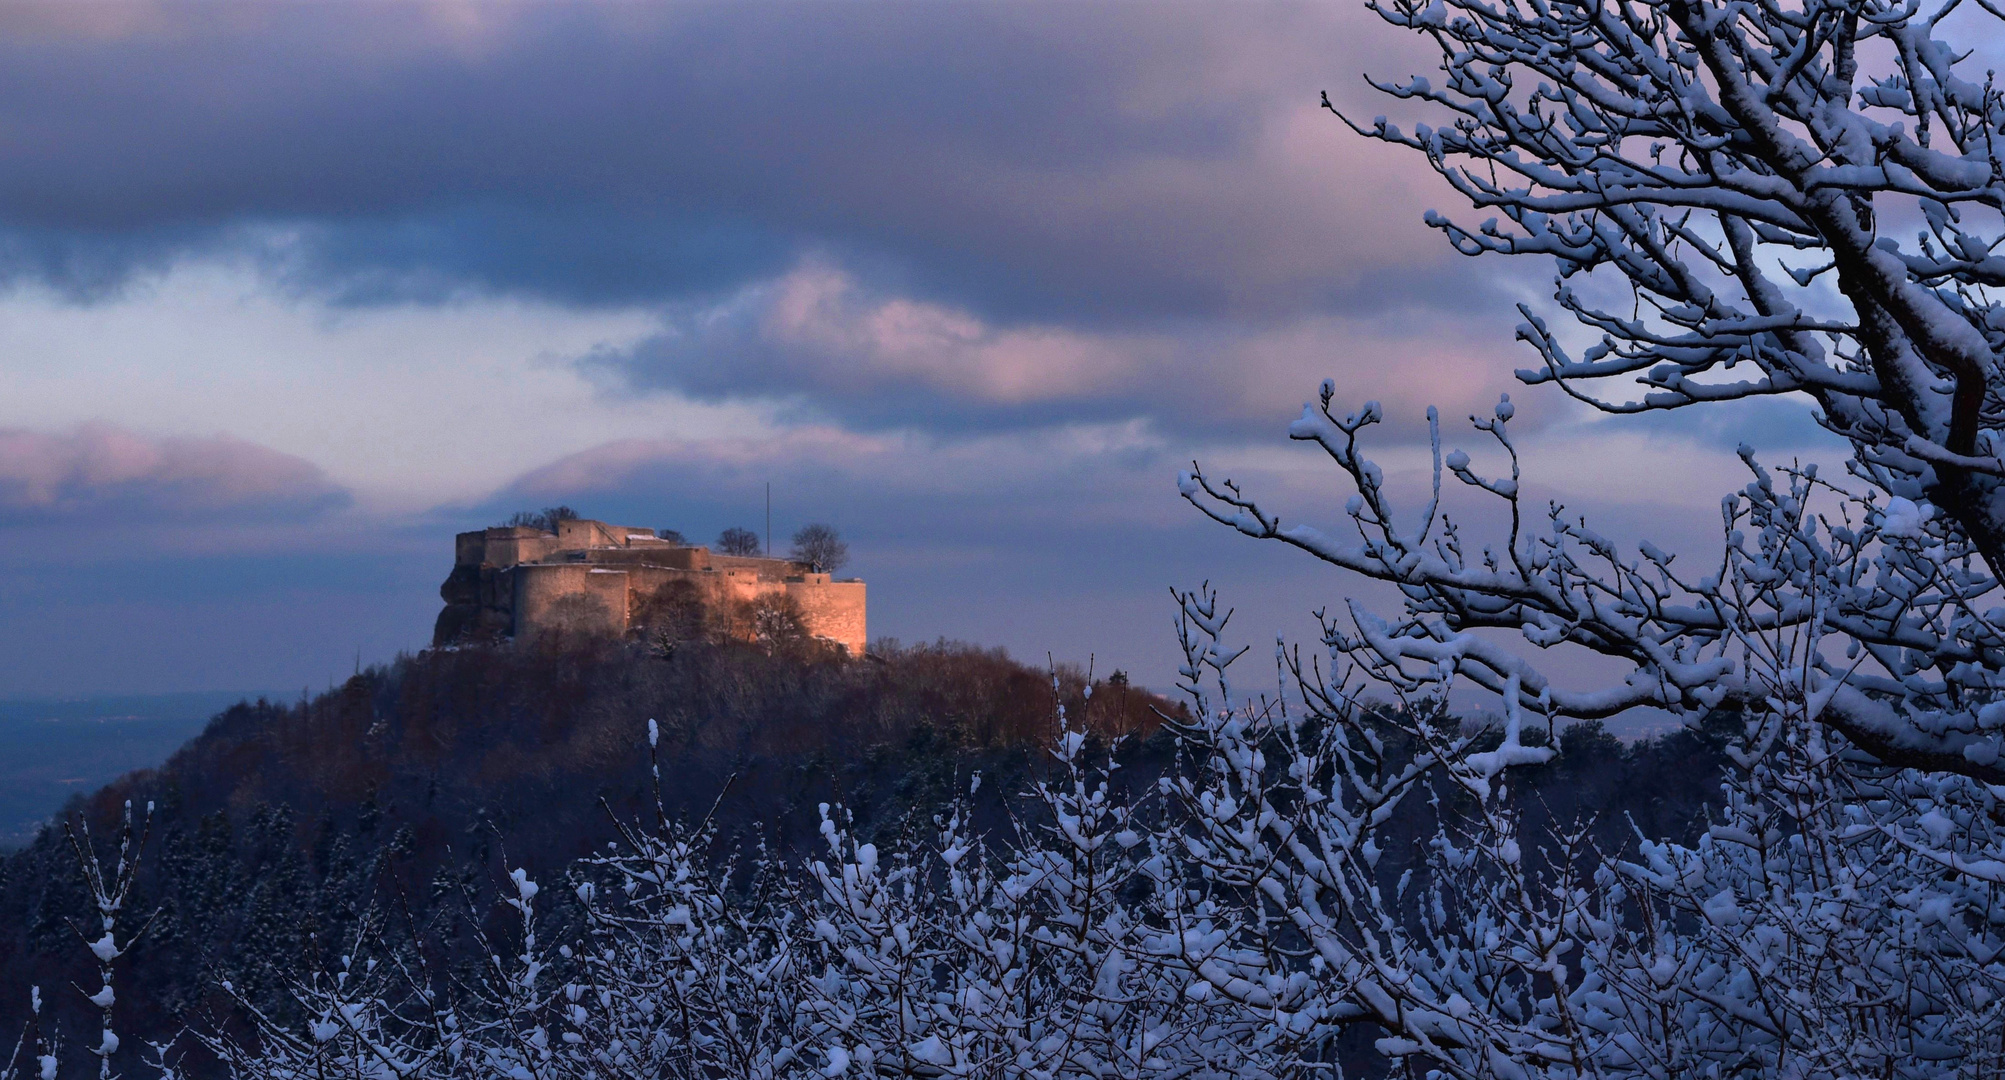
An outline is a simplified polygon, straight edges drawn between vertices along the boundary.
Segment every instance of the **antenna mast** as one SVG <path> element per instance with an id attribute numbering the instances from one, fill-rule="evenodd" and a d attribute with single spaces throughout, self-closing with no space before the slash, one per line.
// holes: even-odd
<path id="1" fill-rule="evenodd" d="M 769 558 L 773 552 L 771 543 L 772 535 L 771 486 L 770 480 L 766 484 L 766 548 L 765 553 Z"/>

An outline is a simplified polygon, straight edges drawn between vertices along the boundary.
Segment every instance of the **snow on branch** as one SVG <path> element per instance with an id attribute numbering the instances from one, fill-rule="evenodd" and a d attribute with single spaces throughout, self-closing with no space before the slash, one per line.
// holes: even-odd
<path id="1" fill-rule="evenodd" d="M 1990 291 L 2005 280 L 2005 97 L 1990 74 L 1969 71 L 1968 52 L 1939 36 L 1951 10 L 1995 36 L 2001 19 L 1995 6 L 1816 0 L 1793 6 L 1672 0 L 1618 6 L 1587 0 L 1494 5 L 1482 0 L 1389 0 L 1370 5 L 1389 25 L 1427 35 L 1440 46 L 1442 79 L 1370 80 L 1384 94 L 1438 109 L 1438 121 L 1405 131 L 1381 118 L 1343 120 L 1364 136 L 1415 150 L 1473 207 L 1502 214 L 1472 225 L 1436 212 L 1427 218 L 1463 254 L 1547 255 L 1558 263 L 1555 300 L 1585 334 L 1561 335 L 1528 307 L 1519 333 L 1541 360 L 1518 375 L 1529 384 L 1552 383 L 1613 413 L 1682 408 L 1756 396 L 1796 395 L 1815 405 L 1821 423 L 1861 448 L 1854 468 L 1899 495 L 1930 493 L 1998 571 L 2005 517 L 1997 428 L 2005 410 L 2005 377 L 1996 360 L 2005 342 L 2005 314 Z M 1641 398 L 1613 398 L 1604 381 L 1629 375 L 1646 389 Z M 1919 220 L 1919 234 L 1897 235 L 1887 224 Z M 1621 294 L 1623 309 L 1612 310 L 1591 297 Z"/>

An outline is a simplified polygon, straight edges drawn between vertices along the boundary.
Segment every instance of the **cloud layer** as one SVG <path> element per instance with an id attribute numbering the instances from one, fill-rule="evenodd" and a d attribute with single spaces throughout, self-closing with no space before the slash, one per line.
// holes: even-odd
<path id="1" fill-rule="evenodd" d="M 1438 405 L 1450 416 L 1486 408 L 1509 377 L 1497 340 L 1478 336 L 1479 320 L 1419 319 L 1410 307 L 1394 307 L 1374 317 L 1306 313 L 1274 322 L 1181 322 L 1145 329 L 1080 327 L 1056 322 L 997 324 L 959 307 L 873 289 L 854 275 L 822 260 L 812 260 L 713 304 L 689 305 L 667 317 L 663 331 L 629 346 L 600 348 L 582 359 L 584 368 L 615 376 L 621 389 L 670 391 L 705 401 L 762 400 L 780 403 L 794 415 L 869 429 L 914 428 L 940 433 L 1148 419 L 1165 430 L 1207 437 L 1223 432 L 1270 435 L 1281 430 L 1324 378 L 1336 377 L 1348 394 L 1383 398 L 1399 434 L 1414 436 L 1427 405 Z M 1397 357 L 1401 377 L 1386 381 L 1387 357 Z"/>
<path id="2" fill-rule="evenodd" d="M 350 496 L 310 462 L 235 438 L 150 437 L 102 424 L 89 424 L 63 433 L 41 433 L 18 429 L 0 429 L 0 527 L 40 521 L 61 521 L 105 525 L 216 518 L 232 521 L 309 518 L 346 504 Z"/>
<path id="3" fill-rule="evenodd" d="M 367 301 L 498 288 L 588 304 L 639 302 L 725 290 L 779 271 L 808 246 L 837 250 L 924 294 L 979 307 L 985 316 L 1114 319 L 1367 305 L 1427 287 L 1424 275 L 1456 266 L 1419 225 L 1409 191 L 1422 166 L 1361 142 L 1315 108 L 1318 90 L 1353 91 L 1357 56 L 1406 46 L 1360 10 L 1271 5 L 566 5 L 533 4 L 291 5 L 182 3 L 130 8 L 127 17 L 24 8 L 0 43 L 0 118 L 8 132 L 0 202 L 9 265 L 88 293 L 196 249 L 250 251 L 299 287 Z"/>
<path id="4" fill-rule="evenodd" d="M 1457 257 L 1421 224 L 1426 163 L 1356 137 L 1319 106 L 1319 91 L 1373 111 L 1358 76 L 1367 58 L 1393 72 L 1427 70 L 1433 59 L 1361 7 L 1199 4 L 535 4 L 275 5 L 174 0 L 104 8 L 30 4 L 0 15 L 0 280 L 48 284 L 71 298 L 102 303 L 204 260 L 243 268 L 304 303 L 395 308 L 508 297 L 559 307 L 649 312 L 662 326 L 652 338 L 612 338 L 581 358 L 614 396 L 648 395 L 769 407 L 775 420 L 936 434 L 1134 420 L 1210 435 L 1274 431 L 1325 376 L 1414 419 L 1426 402 L 1465 412 L 1502 385 L 1498 345 L 1515 315 L 1487 266 Z M 1390 387 L 1374 377 L 1392 357 L 1404 374 Z"/>

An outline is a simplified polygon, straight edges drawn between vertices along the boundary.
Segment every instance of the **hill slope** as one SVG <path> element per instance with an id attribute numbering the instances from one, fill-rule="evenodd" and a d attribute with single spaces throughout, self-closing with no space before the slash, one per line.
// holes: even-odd
<path id="1" fill-rule="evenodd" d="M 220 1023 L 219 978 L 281 1011 L 288 973 L 320 969 L 351 945 L 358 923 L 373 911 L 391 939 L 417 939 L 444 964 L 468 963 L 465 934 L 492 921 L 495 882 L 520 865 L 541 881 L 561 880 L 564 866 L 615 837 L 615 819 L 647 821 L 655 806 L 645 721 L 659 722 L 662 794 L 671 814 L 715 814 L 728 844 L 756 839 L 797 854 L 815 843 L 818 802 L 845 803 L 865 839 L 929 822 L 930 812 L 984 773 L 976 827 L 998 828 L 1042 762 L 1057 703 L 1096 734 L 1134 734 L 1115 779 L 1140 790 L 1175 761 L 1174 742 L 1156 727 L 1171 703 L 1119 683 L 1097 682 L 1089 703 L 1081 674 L 1038 672 L 998 653 L 944 644 L 855 661 L 811 650 L 768 654 L 744 645 L 685 645 L 665 655 L 634 644 L 435 650 L 363 673 L 310 702 L 241 704 L 226 711 L 161 768 L 127 777 L 71 807 L 102 841 L 126 799 L 157 804 L 137 901 L 124 916 L 131 928 L 153 921 L 122 967 L 118 1009 L 129 1049 L 193 1023 Z M 1717 733 L 1683 731 L 1628 747 L 1587 724 L 1564 732 L 1555 764 L 1522 774 L 1527 823 L 1599 814 L 1598 838 L 1612 851 L 1629 841 L 1632 821 L 1650 836 L 1690 835 L 1722 768 Z M 28 985 L 41 985 L 74 1056 L 93 1036 L 94 1012 L 70 986 L 95 984 L 70 921 L 85 910 L 74 860 L 57 834 L 0 861 L 0 1034 L 24 1022 Z M 1389 873 L 1411 863 L 1432 826 L 1423 814 L 1400 826 L 1411 850 L 1387 850 Z"/>
<path id="2" fill-rule="evenodd" d="M 771 654 L 743 645 L 683 645 L 667 656 L 630 643 L 572 643 L 537 649 L 500 647 L 431 651 L 365 672 L 310 702 L 240 704 L 225 711 L 159 769 L 133 774 L 72 805 L 103 842 L 126 799 L 157 804 L 134 921 L 154 920 L 125 965 L 119 1005 L 129 1032 L 160 1038 L 216 1004 L 214 980 L 226 977 L 255 996 L 276 1002 L 286 971 L 319 966 L 344 946 L 365 911 L 393 912 L 402 931 L 449 938 L 509 867 L 546 875 L 614 837 L 614 815 L 632 820 L 654 813 L 644 725 L 659 721 L 663 795 L 672 813 L 717 813 L 730 832 L 793 847 L 814 838 L 818 802 L 845 802 L 865 829 L 890 829 L 961 789 L 974 768 L 996 778 L 988 793 L 1021 789 L 1060 698 L 1095 731 L 1146 734 L 1168 701 L 1106 682 L 1088 707 L 1079 672 L 1038 672 L 999 653 L 942 643 L 858 661 L 811 649 Z M 29 984 L 41 985 L 58 1006 L 76 1006 L 68 987 L 92 982 L 69 920 L 85 912 L 73 855 L 53 832 L 0 862 L 0 1032 L 24 1021 Z M 87 1038 L 89 1009 L 57 1008 L 73 1048 Z"/>

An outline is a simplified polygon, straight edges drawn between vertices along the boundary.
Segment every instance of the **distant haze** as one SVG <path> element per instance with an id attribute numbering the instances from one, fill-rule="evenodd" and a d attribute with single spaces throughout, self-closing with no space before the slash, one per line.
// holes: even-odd
<path id="1" fill-rule="evenodd" d="M 72 797 L 87 794 L 127 771 L 156 766 L 206 725 L 210 717 L 234 703 L 257 695 L 212 692 L 112 697 L 69 700 L 0 700 L 0 849 L 21 846 Z"/>

